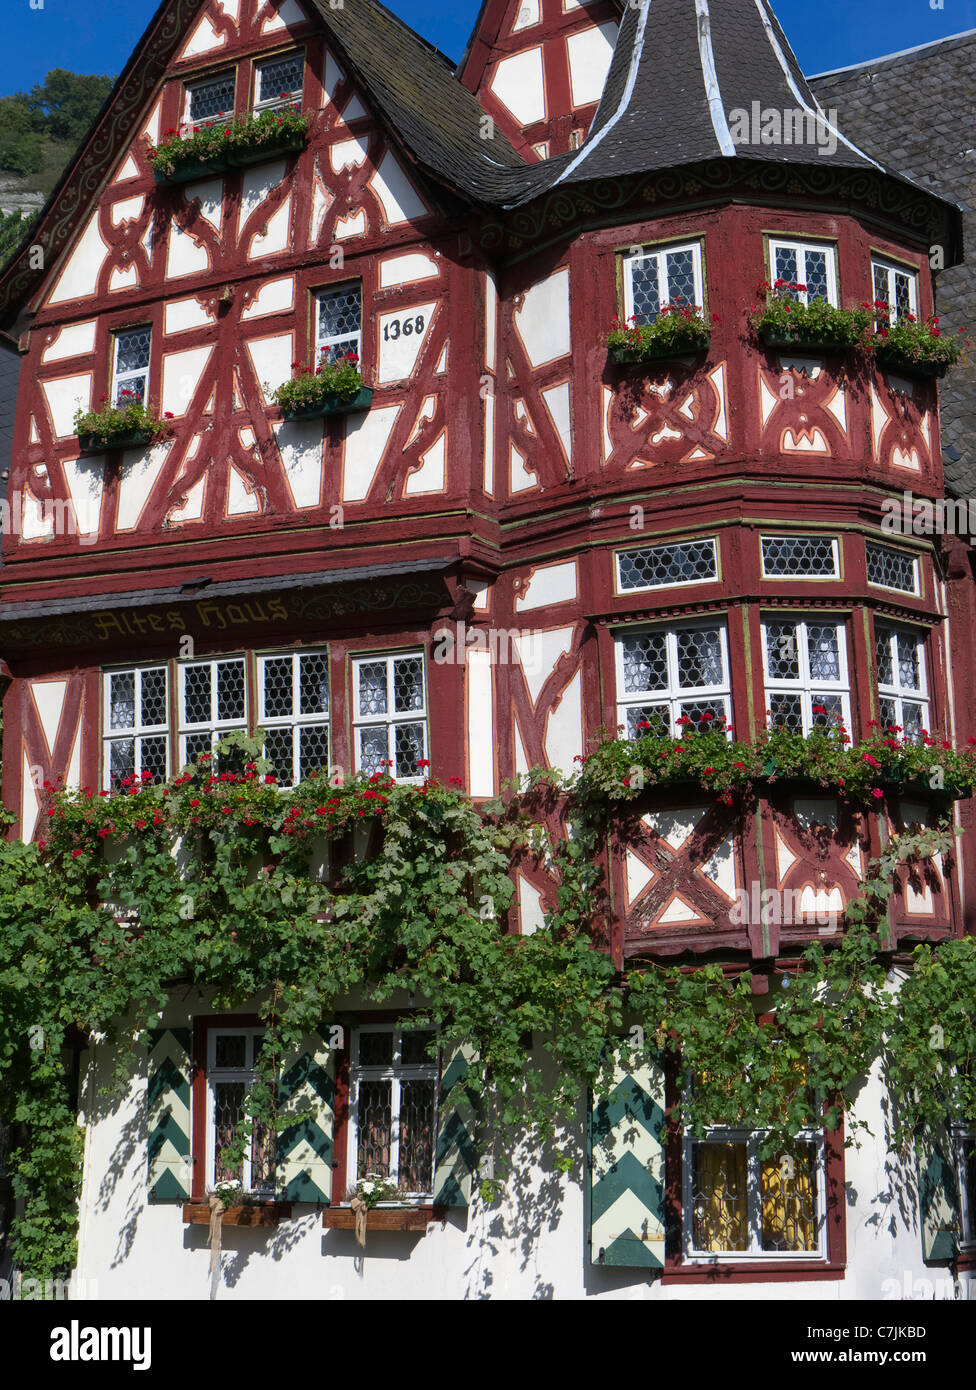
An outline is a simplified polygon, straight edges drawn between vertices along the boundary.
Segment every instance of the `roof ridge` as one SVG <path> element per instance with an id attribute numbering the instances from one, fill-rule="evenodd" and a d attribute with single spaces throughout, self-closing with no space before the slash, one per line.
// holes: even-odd
<path id="1" fill-rule="evenodd" d="M 815 81 L 866 68 L 872 68 L 887 64 L 909 56 L 922 53 L 926 50 L 957 42 L 966 38 L 976 38 L 976 27 L 921 44 L 855 63 L 809 75 L 807 81 Z"/>

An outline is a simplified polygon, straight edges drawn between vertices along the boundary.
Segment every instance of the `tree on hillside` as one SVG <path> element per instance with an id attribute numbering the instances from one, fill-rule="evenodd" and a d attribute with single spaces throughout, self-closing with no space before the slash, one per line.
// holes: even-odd
<path id="1" fill-rule="evenodd" d="M 57 67 L 49 72 L 44 82 L 34 86 L 29 93 L 19 92 L 0 99 L 0 171 L 26 178 L 40 172 L 44 166 L 46 142 L 74 147 L 81 143 L 112 86 L 113 79 L 103 75 L 79 75 Z"/>
<path id="2" fill-rule="evenodd" d="M 27 233 L 34 225 L 38 217 L 37 213 L 26 215 L 18 211 L 6 215 L 0 212 L 0 270 Z"/>

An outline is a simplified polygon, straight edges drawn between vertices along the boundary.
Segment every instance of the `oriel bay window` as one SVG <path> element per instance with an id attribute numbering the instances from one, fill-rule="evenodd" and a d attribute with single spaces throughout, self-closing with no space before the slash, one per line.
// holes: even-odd
<path id="1" fill-rule="evenodd" d="M 761 1157 L 762 1130 L 716 1128 L 701 1139 L 685 1136 L 683 1152 L 683 1246 L 686 1261 L 825 1258 L 825 1165 L 823 1136 L 803 1135 L 792 1152 Z"/>
<path id="2" fill-rule="evenodd" d="M 169 727 L 167 670 L 164 665 L 106 672 L 103 679 L 103 781 L 106 789 L 117 788 L 124 778 L 134 776 L 156 783 L 165 780 L 168 774 L 168 733 Z"/>
<path id="3" fill-rule="evenodd" d="M 418 764 L 427 758 L 428 736 L 424 655 L 420 650 L 387 656 L 383 655 L 360 658 L 353 662 L 355 759 L 357 772 L 369 774 L 387 769 L 400 781 L 423 781 L 423 773 Z"/>
<path id="4" fill-rule="evenodd" d="M 918 276 L 913 270 L 876 258 L 872 263 L 872 275 L 875 300 L 887 304 L 892 321 L 913 316 L 918 318 Z"/>
<path id="5" fill-rule="evenodd" d="M 849 686 L 845 626 L 842 622 L 787 618 L 764 620 L 762 627 L 763 655 L 767 706 L 771 725 L 807 735 L 817 726 L 850 725 Z"/>
<path id="6" fill-rule="evenodd" d="M 679 720 L 688 719 L 698 727 L 730 720 L 730 688 L 727 630 L 723 622 L 646 629 L 621 633 L 616 639 L 618 722 L 631 740 L 648 733 L 660 736 L 680 735 Z"/>
<path id="7" fill-rule="evenodd" d="M 906 740 L 916 740 L 930 727 L 925 662 L 924 635 L 916 630 L 893 627 L 875 622 L 877 677 L 880 708 L 880 722 L 886 728 L 890 726 L 902 731 Z"/>
<path id="8" fill-rule="evenodd" d="M 406 1030 L 391 1024 L 376 1023 L 358 1028 L 352 1033 L 349 1078 L 349 1125 L 347 1171 L 351 1188 L 359 1181 L 380 1177 L 396 1187 L 400 1198 L 425 1198 L 433 1193 L 437 1121 L 438 1059 L 428 1054 L 435 1034 L 429 1030 Z"/>
<path id="9" fill-rule="evenodd" d="M 795 298 L 806 305 L 820 298 L 835 306 L 838 302 L 836 248 L 827 245 L 771 239 L 769 244 L 770 266 L 773 281 L 784 280 L 790 285 L 806 287 L 795 291 Z"/>

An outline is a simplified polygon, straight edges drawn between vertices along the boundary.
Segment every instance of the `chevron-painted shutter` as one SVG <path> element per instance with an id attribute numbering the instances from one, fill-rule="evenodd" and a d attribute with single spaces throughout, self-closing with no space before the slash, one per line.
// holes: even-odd
<path id="1" fill-rule="evenodd" d="M 335 1106 L 335 1053 L 319 1032 L 304 1037 L 300 1050 L 285 1061 L 278 1092 L 279 1114 L 285 1117 L 290 1113 L 306 1112 L 305 1117 L 279 1133 L 277 1142 L 276 1195 L 280 1201 L 329 1203 L 332 1197 L 332 1182 Z"/>
<path id="2" fill-rule="evenodd" d="M 442 1057 L 433 1203 L 450 1207 L 465 1207 L 470 1202 L 477 1163 L 476 1128 L 478 1113 L 478 1096 L 463 1085 L 448 1098 L 453 1087 L 463 1082 L 471 1065 L 477 1058 L 477 1051 L 468 1044 L 459 1044 L 444 1050 Z"/>
<path id="3" fill-rule="evenodd" d="M 158 1029 L 149 1031 L 149 1065 L 147 1099 L 149 1123 L 148 1158 L 148 1179 L 149 1201 L 188 1201 L 190 1194 L 190 1086 L 191 1066 L 189 1029 Z"/>
<path id="4" fill-rule="evenodd" d="M 631 1061 L 629 1056 L 615 1058 L 613 1087 L 608 1097 L 592 1099 L 589 1129 L 590 1196 L 590 1263 L 608 1266 L 659 1268 L 664 1265 L 665 1241 L 664 1201 L 665 1179 L 665 1153 L 664 1074 L 662 1059 Z"/>
<path id="5" fill-rule="evenodd" d="M 954 1162 L 951 1136 L 944 1130 L 937 1134 L 927 1131 L 918 1146 L 919 1180 L 919 1200 L 923 1258 L 926 1263 L 940 1264 L 951 1260 L 957 1255 L 960 1232 L 960 1205 L 957 1174 Z"/>

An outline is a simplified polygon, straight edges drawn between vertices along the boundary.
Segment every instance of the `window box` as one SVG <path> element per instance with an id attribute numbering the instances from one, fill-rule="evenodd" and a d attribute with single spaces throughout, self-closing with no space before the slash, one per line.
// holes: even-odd
<path id="1" fill-rule="evenodd" d="M 876 361 L 883 370 L 919 379 L 940 379 L 944 377 L 950 362 L 930 359 L 911 359 L 894 348 L 879 346 L 876 349 Z"/>
<path id="2" fill-rule="evenodd" d="M 289 1203 L 268 1202 L 259 1204 L 249 1204 L 227 1207 L 222 1214 L 221 1225 L 230 1227 L 276 1228 L 282 1218 L 290 1218 L 293 1206 Z M 208 1203 L 185 1203 L 183 1207 L 183 1224 L 210 1226 L 211 1209 Z"/>
<path id="3" fill-rule="evenodd" d="M 240 146 L 229 150 L 226 157 L 230 167 L 245 167 L 258 164 L 284 154 L 299 153 L 304 147 L 306 140 L 304 133 L 293 133 L 282 137 L 251 146 Z"/>
<path id="4" fill-rule="evenodd" d="M 369 410 L 373 394 L 372 388 L 362 387 L 352 399 L 343 400 L 335 396 L 327 396 L 315 404 L 288 409 L 283 409 L 283 418 L 289 421 L 322 417 L 334 414 L 342 414 Z"/>
<path id="5" fill-rule="evenodd" d="M 178 185 L 193 182 L 212 174 L 222 174 L 228 172 L 231 166 L 229 156 L 224 154 L 174 164 L 170 171 L 166 172 L 161 169 L 154 170 L 154 181 L 160 185 Z"/>
<path id="6" fill-rule="evenodd" d="M 841 354 L 850 352 L 853 344 L 827 332 L 820 333 L 813 329 L 805 329 L 801 327 L 792 332 L 784 331 L 779 325 L 768 323 L 757 326 L 758 337 L 767 348 L 784 351 L 811 350 Z"/>
<path id="7" fill-rule="evenodd" d="M 111 452 L 148 446 L 155 436 L 147 431 L 128 431 L 112 435 L 99 435 L 91 433 L 79 433 L 78 437 L 80 451 L 85 454 Z"/>
<path id="8" fill-rule="evenodd" d="M 709 344 L 707 337 L 705 341 L 690 341 L 686 344 L 661 342 L 650 342 L 640 349 L 625 348 L 612 346 L 609 350 L 610 360 L 617 365 L 635 365 L 652 361 L 672 359 L 681 357 L 698 355 L 707 351 Z"/>
<path id="9" fill-rule="evenodd" d="M 366 1231 L 401 1232 L 426 1232 L 429 1222 L 443 1218 L 443 1212 L 430 1205 L 407 1207 L 376 1207 L 366 1211 Z M 322 1214 L 322 1223 L 325 1228 L 354 1231 L 356 1222 L 356 1215 L 350 1207 L 339 1206 L 326 1209 Z"/>

